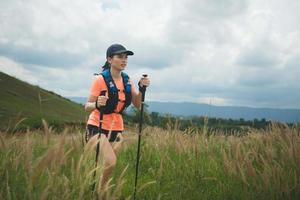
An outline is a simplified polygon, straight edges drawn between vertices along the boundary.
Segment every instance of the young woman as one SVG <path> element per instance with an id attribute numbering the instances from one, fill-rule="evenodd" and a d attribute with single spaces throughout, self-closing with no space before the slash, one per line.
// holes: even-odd
<path id="1" fill-rule="evenodd" d="M 101 111 L 103 112 L 102 129 L 100 133 L 100 156 L 102 156 L 104 160 L 104 169 L 101 182 L 101 189 L 103 189 L 109 179 L 112 172 L 116 164 L 117 159 L 117 155 L 122 145 L 123 139 L 122 132 L 124 129 L 122 114 L 122 112 L 131 102 L 136 108 L 140 109 L 141 105 L 142 90 L 143 86 L 148 87 L 150 83 L 149 77 L 142 77 L 139 81 L 139 91 L 138 93 L 131 79 L 122 71 L 126 68 L 128 55 L 133 55 L 134 53 L 128 50 L 123 46 L 119 44 L 113 44 L 107 49 L 106 56 L 106 62 L 103 68 L 102 74 L 97 76 L 97 78 L 93 81 L 88 99 L 85 105 L 85 110 L 91 112 L 87 124 L 87 141 L 96 144 L 99 131 L 99 119 L 100 117 L 99 108 L 106 109 Z M 105 91 L 105 95 L 99 95 Z"/>

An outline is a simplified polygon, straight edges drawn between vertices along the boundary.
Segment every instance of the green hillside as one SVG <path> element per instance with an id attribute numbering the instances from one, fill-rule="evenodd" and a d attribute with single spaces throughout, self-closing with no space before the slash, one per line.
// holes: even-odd
<path id="1" fill-rule="evenodd" d="M 5 129 L 8 127 L 13 127 L 19 121 L 24 118 L 26 118 L 20 125 L 20 127 L 24 127 L 28 126 L 32 128 L 41 126 L 41 118 L 46 119 L 50 124 L 57 125 L 68 123 L 82 123 L 85 121 L 87 114 L 84 110 L 83 106 L 52 92 L 27 83 L 10 76 L 0 71 L 0 129 Z"/>

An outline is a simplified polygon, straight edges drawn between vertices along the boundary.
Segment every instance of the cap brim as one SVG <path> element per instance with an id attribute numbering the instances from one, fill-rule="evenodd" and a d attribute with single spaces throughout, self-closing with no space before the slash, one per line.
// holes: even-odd
<path id="1" fill-rule="evenodd" d="M 134 55 L 134 53 L 132 51 L 128 50 L 121 50 L 114 52 L 114 54 L 118 54 L 125 53 L 128 55 Z"/>

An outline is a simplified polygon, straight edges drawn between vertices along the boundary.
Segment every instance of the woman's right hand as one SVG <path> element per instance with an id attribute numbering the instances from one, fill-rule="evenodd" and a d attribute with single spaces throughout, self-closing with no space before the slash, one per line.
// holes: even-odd
<path id="1" fill-rule="evenodd" d="M 104 96 L 98 96 L 97 101 L 98 108 L 100 106 L 105 106 L 106 104 L 106 100 L 107 102 L 108 97 Z"/>

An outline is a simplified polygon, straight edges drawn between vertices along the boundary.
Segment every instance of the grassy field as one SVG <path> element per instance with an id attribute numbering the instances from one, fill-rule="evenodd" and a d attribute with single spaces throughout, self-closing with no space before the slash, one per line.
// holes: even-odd
<path id="1" fill-rule="evenodd" d="M 282 125 L 273 124 L 268 130 L 262 131 L 254 130 L 247 135 L 241 137 L 233 136 L 226 136 L 216 132 L 207 134 L 207 130 L 182 132 L 175 129 L 164 130 L 152 127 L 146 127 L 143 132 L 141 151 L 140 171 L 139 175 L 137 199 L 258 199 L 300 199 L 300 127 L 296 126 L 292 128 Z M 82 140 L 82 130 L 72 130 L 66 129 L 60 134 L 55 133 L 45 124 L 43 130 L 11 135 L 2 131 L 0 145 L 0 199 L 95 199 L 90 190 L 93 181 L 94 159 L 94 149 L 89 145 L 84 144 Z M 132 199 L 135 170 L 137 136 L 134 131 L 124 132 L 125 138 L 124 147 L 118 158 L 117 165 L 109 184 L 109 188 L 106 192 L 108 199 Z M 101 162 L 97 169 L 97 180 L 100 180 Z"/>

